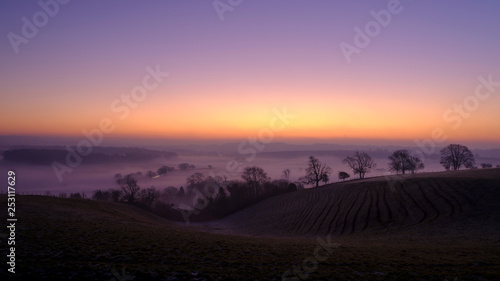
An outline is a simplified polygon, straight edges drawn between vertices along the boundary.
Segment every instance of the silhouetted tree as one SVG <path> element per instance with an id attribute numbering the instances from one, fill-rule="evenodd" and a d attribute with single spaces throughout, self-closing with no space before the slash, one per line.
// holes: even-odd
<path id="1" fill-rule="evenodd" d="M 205 179 L 203 174 L 198 172 L 189 176 L 186 180 L 188 190 L 190 191 L 195 188 L 201 188 Z"/>
<path id="2" fill-rule="evenodd" d="M 415 156 L 411 156 L 410 161 L 409 171 L 413 174 L 420 170 L 422 170 L 426 167 L 420 158 Z"/>
<path id="3" fill-rule="evenodd" d="M 265 182 L 269 181 L 269 179 L 267 175 L 262 168 L 255 166 L 251 166 L 253 167 L 246 167 L 243 172 L 241 176 L 247 183 L 250 190 L 250 196 L 253 197 L 257 196 L 260 192 L 262 187 Z"/>
<path id="4" fill-rule="evenodd" d="M 288 191 L 288 187 L 289 183 L 287 180 L 283 179 L 279 179 L 268 182 L 264 185 L 264 194 L 270 195 L 274 195 L 284 193 Z"/>
<path id="5" fill-rule="evenodd" d="M 187 163 L 180 163 L 178 166 L 179 169 L 182 170 L 194 169 L 195 167 L 194 165 Z"/>
<path id="6" fill-rule="evenodd" d="M 161 195 L 166 198 L 172 198 L 176 196 L 179 191 L 178 190 L 178 189 L 172 186 L 167 186 L 169 187 L 164 188 Z"/>
<path id="7" fill-rule="evenodd" d="M 111 187 L 108 191 L 110 195 L 110 199 L 114 202 L 119 202 L 122 195 L 122 191 L 117 189 L 112 189 Z"/>
<path id="8" fill-rule="evenodd" d="M 153 202 L 157 200 L 160 196 L 160 192 L 153 187 L 149 187 L 151 188 L 143 189 L 140 192 L 140 197 L 143 204 L 148 208 L 149 208 L 152 206 Z"/>
<path id="9" fill-rule="evenodd" d="M 230 203 L 230 199 L 227 194 L 226 190 L 222 187 L 219 187 L 216 197 L 211 201 L 215 204 L 210 204 L 205 210 L 213 215 L 217 217 L 222 217 L 228 214 L 229 210 Z"/>
<path id="10" fill-rule="evenodd" d="M 70 196 L 70 198 L 77 199 L 81 199 L 82 197 L 80 193 L 71 193 Z"/>
<path id="11" fill-rule="evenodd" d="M 150 178 L 152 178 L 156 176 L 156 173 L 150 170 L 147 172 L 147 176 Z"/>
<path id="12" fill-rule="evenodd" d="M 110 197 L 110 193 L 108 191 L 96 190 L 95 190 L 92 196 L 92 199 L 96 200 L 105 201 L 109 200 Z"/>
<path id="13" fill-rule="evenodd" d="M 465 146 L 458 144 L 451 144 L 441 150 L 441 158 L 440 162 L 446 170 L 452 169 L 455 170 L 459 170 L 461 166 L 465 166 L 466 168 L 470 168 L 474 167 L 475 161 L 474 156 L 470 150 Z"/>
<path id="14" fill-rule="evenodd" d="M 325 186 L 327 183 L 328 183 L 330 179 L 329 178 L 329 174 L 324 173 L 322 176 L 321 180 Z"/>
<path id="15" fill-rule="evenodd" d="M 481 166 L 483 168 L 492 168 L 493 167 L 492 164 L 488 163 L 482 163 Z"/>
<path id="16" fill-rule="evenodd" d="M 125 176 L 125 177 L 117 179 L 116 182 L 121 188 L 127 198 L 127 200 L 129 204 L 133 204 L 134 202 L 136 193 L 140 190 L 140 188 L 137 184 L 137 181 L 132 174 L 129 174 Z"/>
<path id="17" fill-rule="evenodd" d="M 410 155 L 408 151 L 409 150 L 403 149 L 401 150 L 397 150 L 395 151 L 388 157 L 390 161 L 389 164 L 389 170 L 394 171 L 398 172 L 396 173 L 402 172 L 400 173 L 405 174 L 408 169 L 410 164 L 409 161 Z"/>
<path id="18" fill-rule="evenodd" d="M 329 167 L 324 163 L 323 163 L 313 156 L 309 157 L 308 167 L 306 170 L 306 174 L 305 176 L 300 178 L 301 181 L 306 184 L 315 184 L 315 188 L 319 186 L 319 182 L 326 178 L 328 179 L 329 174 L 331 174 L 331 168 Z"/>
<path id="19" fill-rule="evenodd" d="M 177 194 L 178 197 L 183 198 L 185 195 L 185 191 L 183 187 L 181 186 L 178 193 Z"/>
<path id="20" fill-rule="evenodd" d="M 346 157 L 342 162 L 346 164 L 353 170 L 354 174 L 359 174 L 361 179 L 363 179 L 364 178 L 366 173 L 370 172 L 370 170 L 376 166 L 376 165 L 372 159 L 367 153 L 363 152 L 356 151 L 354 156 Z"/>
<path id="21" fill-rule="evenodd" d="M 343 181 L 346 179 L 350 177 L 351 176 L 347 173 L 348 172 L 340 171 L 338 175 L 338 178 Z"/>
<path id="22" fill-rule="evenodd" d="M 157 171 L 158 175 L 166 175 L 168 173 L 175 171 L 175 169 L 176 168 L 167 166 L 164 166 L 160 167 Z"/>
<path id="23" fill-rule="evenodd" d="M 220 187 L 217 194 L 216 199 L 217 203 L 226 202 L 228 198 L 226 190 L 222 187 Z"/>
<path id="24" fill-rule="evenodd" d="M 225 187 L 225 179 L 217 175 L 213 177 L 209 176 L 203 179 L 202 180 L 197 188 L 198 188 L 198 190 L 204 194 L 202 197 L 209 197 L 209 199 L 212 199 L 217 193 L 220 187 Z"/>
<path id="25" fill-rule="evenodd" d="M 424 165 L 420 159 L 420 158 L 411 155 L 408 150 L 404 149 L 400 149 L 402 150 L 397 150 L 393 152 L 394 153 L 387 158 L 390 160 L 389 165 L 389 169 L 392 171 L 400 172 L 404 174 L 408 171 L 413 173 L 424 168 Z"/>
<path id="26" fill-rule="evenodd" d="M 166 175 L 167 173 L 167 166 L 164 166 L 160 167 L 157 171 L 158 175 L 163 176 L 161 175 Z"/>
<path id="27" fill-rule="evenodd" d="M 213 176 L 208 176 L 206 179 L 206 181 L 214 182 L 218 185 L 220 186 L 224 186 L 227 182 L 227 178 L 225 175 L 224 177 L 217 175 Z"/>

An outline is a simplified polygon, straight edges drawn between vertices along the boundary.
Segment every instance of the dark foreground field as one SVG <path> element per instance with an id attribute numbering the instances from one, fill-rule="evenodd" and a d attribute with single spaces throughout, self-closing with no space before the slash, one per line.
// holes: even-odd
<path id="1" fill-rule="evenodd" d="M 411 176 L 410 184 L 402 183 L 406 196 L 388 195 L 388 203 L 371 190 L 367 190 L 371 180 L 352 182 L 352 189 L 344 199 L 350 202 L 348 210 L 336 211 L 335 206 L 345 204 L 336 201 L 334 194 L 343 194 L 348 184 L 333 185 L 313 190 L 307 190 L 283 196 L 299 196 L 293 200 L 282 196 L 269 199 L 219 222 L 206 225 L 214 230 L 237 233 L 241 236 L 199 231 L 204 225 L 186 226 L 171 223 L 142 210 L 124 204 L 38 196 L 17 196 L 16 257 L 16 274 L 7 273 L 7 254 L 6 232 L 2 232 L 2 281 L 6 275 L 15 280 L 133 280 L 184 280 L 281 280 L 285 276 L 290 280 L 500 280 L 500 244 L 498 206 L 500 183 L 500 171 L 496 169 L 480 171 L 467 171 L 454 174 L 435 174 Z M 292 211 L 287 204 L 298 198 L 306 201 L 316 197 L 318 204 L 308 207 L 309 211 L 300 211 L 311 203 L 297 203 L 295 221 L 273 218 L 279 209 Z M 452 202 L 445 194 L 457 187 L 461 195 L 452 194 L 456 200 Z M 330 193 L 331 204 L 327 204 L 321 192 Z M 387 193 L 378 181 L 373 187 Z M 272 220 L 276 221 L 276 232 L 270 231 Z M 291 235 L 276 235 L 289 228 Z M 269 205 L 274 200 L 287 206 Z M 6 204 L 6 196 L 2 194 L 1 199 Z M 244 227 L 256 229 L 257 234 Z M 259 215 L 263 221 L 259 229 Z M 369 198 L 358 202 L 360 197 Z M 461 184 L 454 184 L 454 178 Z"/>

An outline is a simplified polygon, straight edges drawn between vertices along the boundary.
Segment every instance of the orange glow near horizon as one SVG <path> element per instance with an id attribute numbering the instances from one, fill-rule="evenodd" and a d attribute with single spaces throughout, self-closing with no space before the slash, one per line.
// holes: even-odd
<path id="1" fill-rule="evenodd" d="M 165 139 L 243 139 L 257 136 L 276 117 L 274 111 L 284 109 L 295 117 L 289 119 L 283 130 L 274 132 L 274 140 L 315 139 L 410 140 L 431 138 L 434 128 L 443 129 L 449 141 L 460 140 L 500 142 L 500 86 L 499 57 L 500 39 L 492 35 L 499 22 L 498 3 L 460 3 L 451 11 L 448 4 L 435 1 L 408 5 L 408 11 L 371 40 L 370 44 L 347 60 L 340 46 L 341 42 L 353 43 L 355 33 L 353 28 L 364 24 L 372 9 L 381 10 L 372 0 L 362 4 L 351 1 L 320 1 L 314 5 L 299 0 L 288 6 L 270 1 L 252 1 L 253 7 L 242 8 L 222 24 L 209 5 L 192 1 L 163 1 L 154 5 L 123 2 L 119 4 L 85 3 L 87 9 L 68 9 L 62 17 L 52 22 L 28 44 L 21 44 L 19 54 L 13 51 L 9 40 L 3 40 L 0 70 L 0 135 L 81 136 L 83 130 L 98 129 L 100 120 L 109 118 L 115 127 L 110 137 Z M 35 6 L 12 0 L 12 16 L 0 18 L 6 34 L 11 31 L 21 32 L 20 19 Z M 487 89 L 492 92 L 487 99 L 473 100 L 480 77 L 491 77 L 492 82 L 481 90 L 484 95 Z M 145 99 L 131 100 L 131 93 L 140 87 L 147 89 Z M 464 101 L 469 101 L 467 112 L 446 114 L 460 106 L 464 109 Z M 140 20 L 129 20 L 140 15 L 150 15 Z M 430 15 L 424 21 L 422 14 Z"/>
<path id="2" fill-rule="evenodd" d="M 355 139 L 397 139 L 408 140 L 429 138 L 434 128 L 442 128 L 450 139 L 462 139 L 496 141 L 500 140 L 500 132 L 490 130 L 497 124 L 489 117 L 496 114 L 491 106 L 485 105 L 481 112 L 464 120 L 457 130 L 445 122 L 439 112 L 439 105 L 423 103 L 404 104 L 400 101 L 382 101 L 378 98 L 369 98 L 359 101 L 344 97 L 338 101 L 334 95 L 302 101 L 297 94 L 290 95 L 281 102 L 275 99 L 268 99 L 263 95 L 247 99 L 243 102 L 238 102 L 238 98 L 227 93 L 215 98 L 213 94 L 206 97 L 198 96 L 196 102 L 188 99 L 169 100 L 168 95 L 158 98 L 151 94 L 151 99 L 139 104 L 136 109 L 130 109 L 130 114 L 123 120 L 109 108 L 103 107 L 87 113 L 84 106 L 77 110 L 67 107 L 57 107 L 50 113 L 33 111 L 31 115 L 18 115 L 9 122 L 1 123 L 0 130 L 2 134 L 21 135 L 25 134 L 79 136 L 84 129 L 89 130 L 97 128 L 101 118 L 110 118 L 116 129 L 109 135 L 148 138 L 195 139 L 235 139 L 256 136 L 264 128 L 270 127 L 270 122 L 275 116 L 274 109 L 281 111 L 286 108 L 287 113 L 295 115 L 283 129 L 274 133 L 274 139 L 294 139 L 299 138 L 330 139 L 346 138 Z M 16 114 L 13 110 L 7 113 L 12 116 Z M 451 107 L 444 107 L 443 112 Z M 38 119 L 42 122 L 31 122 Z M 278 125 L 284 124 L 279 120 Z"/>

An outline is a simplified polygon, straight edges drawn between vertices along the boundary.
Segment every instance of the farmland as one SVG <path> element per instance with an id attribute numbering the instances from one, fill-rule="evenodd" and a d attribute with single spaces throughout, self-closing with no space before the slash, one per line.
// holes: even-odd
<path id="1" fill-rule="evenodd" d="M 337 236 L 355 234 L 395 234 L 400 233 L 445 235 L 465 230 L 464 235 L 470 235 L 474 225 L 482 234 L 486 232 L 494 234 L 500 226 L 492 223 L 499 223 L 500 207 L 498 203 L 500 196 L 500 169 L 489 169 L 452 172 L 429 173 L 410 175 L 395 175 L 333 184 L 314 189 L 309 189 L 269 199 L 216 223 L 220 229 L 225 225 L 230 225 L 231 230 L 256 235 L 310 236 L 331 234 Z"/>
<path id="2" fill-rule="evenodd" d="M 17 196 L 18 225 L 16 229 L 16 277 L 28 280 L 109 280 L 125 274 L 139 280 L 280 280 L 284 277 L 312 280 L 460 280 L 498 280 L 500 274 L 498 230 L 499 218 L 498 205 L 500 182 L 498 169 L 411 175 L 393 185 L 383 177 L 334 184 L 314 189 L 299 191 L 267 199 L 220 221 L 188 225 L 170 222 L 128 204 L 38 196 Z M 311 263 L 317 255 L 318 239 L 339 245 L 320 252 L 323 259 Z"/>

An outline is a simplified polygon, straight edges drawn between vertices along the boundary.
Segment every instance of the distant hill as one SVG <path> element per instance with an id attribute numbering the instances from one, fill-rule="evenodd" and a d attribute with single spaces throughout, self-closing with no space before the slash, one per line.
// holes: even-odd
<path id="1" fill-rule="evenodd" d="M 118 162 L 123 162 L 146 161 L 161 157 L 169 159 L 171 158 L 175 158 L 179 155 L 173 152 L 160 151 L 141 148 L 129 147 L 93 147 L 90 155 L 84 157 L 82 164 L 98 164 Z M 3 161 L 35 165 L 48 165 L 55 161 L 62 163 L 64 163 L 69 152 L 63 147 L 19 147 L 17 148 L 12 148 L 3 152 Z M 76 147 L 71 147 L 72 151 L 76 151 Z"/>
<path id="2" fill-rule="evenodd" d="M 301 157 L 305 155 L 306 157 L 312 154 L 317 155 L 325 155 L 342 156 L 357 150 L 365 151 L 374 156 L 386 157 L 395 150 L 400 149 L 407 149 L 410 151 L 421 151 L 421 149 L 413 145 L 404 146 L 388 145 L 353 145 L 329 143 L 299 144 L 292 144 L 280 142 L 265 143 L 265 149 L 259 152 L 259 156 L 278 157 L 287 157 L 294 155 Z M 212 144 L 198 145 L 192 144 L 161 146 L 147 146 L 153 149 L 158 149 L 172 151 L 176 152 L 182 155 L 217 155 L 222 154 L 236 157 L 240 155 L 237 148 L 244 142 L 232 142 L 234 143 Z M 500 159 L 500 149 L 476 149 L 472 148 L 473 153 L 478 157 L 496 160 Z M 436 147 L 434 153 L 430 155 L 426 154 L 426 158 L 440 158 L 439 150 L 443 147 Z M 364 143 L 362 142 L 352 141 L 355 143 Z"/>
<path id="3" fill-rule="evenodd" d="M 497 235 L 500 224 L 500 169 L 487 169 L 432 173 L 374 178 L 327 185 L 322 187 L 289 193 L 268 199 L 232 215 L 215 224 L 215 228 L 241 234 L 258 235 L 310 236 L 331 234 L 338 236 L 357 234 L 384 233 L 406 231 L 413 233 L 448 235 L 461 233 L 467 236 L 476 236 Z"/>

